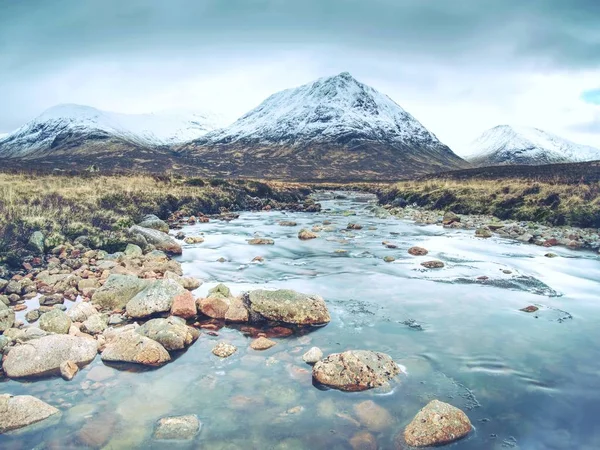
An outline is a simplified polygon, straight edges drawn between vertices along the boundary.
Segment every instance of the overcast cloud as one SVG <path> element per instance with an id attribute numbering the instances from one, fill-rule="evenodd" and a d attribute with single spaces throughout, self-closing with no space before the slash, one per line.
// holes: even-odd
<path id="1" fill-rule="evenodd" d="M 590 101 L 590 93 L 600 89 L 600 0 L 295 0 L 168 0 L 0 0 L 0 132 L 9 132 L 57 103 L 81 103 L 112 111 L 136 113 L 174 109 L 218 111 L 234 120 L 273 92 L 344 71 L 390 96 L 457 152 L 485 129 L 503 123 L 535 126 L 578 141 L 600 147 L 600 101 Z"/>

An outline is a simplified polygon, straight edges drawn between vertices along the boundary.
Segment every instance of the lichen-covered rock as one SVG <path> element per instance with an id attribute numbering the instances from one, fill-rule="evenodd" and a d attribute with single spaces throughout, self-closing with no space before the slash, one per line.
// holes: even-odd
<path id="1" fill-rule="evenodd" d="M 382 386 L 386 384 L 399 373 L 399 368 L 389 355 L 378 352 L 362 350 L 353 350 L 330 355 L 315 364 L 313 368 L 313 378 L 318 382 L 329 387 L 345 391 L 360 391 Z"/>
<path id="2" fill-rule="evenodd" d="M 129 230 L 130 232 L 144 237 L 148 243 L 153 245 L 157 249 L 172 254 L 182 254 L 182 247 L 177 241 L 165 232 L 149 228 L 143 227 L 138 225 L 134 225 Z"/>
<path id="3" fill-rule="evenodd" d="M 152 214 L 147 214 L 149 215 L 144 216 L 142 220 L 139 224 L 140 228 L 141 227 L 152 229 L 160 231 L 164 233 L 169 233 L 169 225 L 158 217 Z"/>
<path id="4" fill-rule="evenodd" d="M 97 308 L 92 304 L 88 302 L 78 302 L 71 308 L 67 312 L 68 317 L 74 322 L 83 322 L 93 315 L 98 314 Z"/>
<path id="5" fill-rule="evenodd" d="M 127 314 L 133 318 L 143 318 L 148 317 L 155 313 L 166 312 L 170 311 L 175 297 L 184 294 L 186 291 L 180 284 L 172 280 L 161 279 L 153 282 L 140 292 L 127 303 L 126 308 Z"/>
<path id="6" fill-rule="evenodd" d="M 283 289 L 274 291 L 262 290 L 257 290 L 244 294 L 244 302 L 250 312 L 250 317 L 252 321 L 259 321 L 264 320 L 289 324 L 300 325 L 321 325 L 330 322 L 330 315 L 323 298 L 317 295 L 308 295 L 289 290 Z"/>
<path id="7" fill-rule="evenodd" d="M 124 254 L 129 257 L 140 257 L 143 255 L 143 251 L 141 247 L 137 245 L 133 244 L 129 244 L 128 243 L 124 251 Z"/>
<path id="8" fill-rule="evenodd" d="M 67 315 L 66 313 L 58 309 L 52 309 L 52 310 L 42 315 L 39 321 L 39 326 L 42 330 L 58 334 L 67 334 L 72 323 L 71 319 Z"/>
<path id="9" fill-rule="evenodd" d="M 26 395 L 15 396 L 8 394 L 0 394 L 0 434 L 42 421 L 53 415 L 58 414 L 60 411 L 56 408 L 32 396 Z"/>
<path id="10" fill-rule="evenodd" d="M 152 366 L 160 366 L 171 360 L 170 356 L 166 349 L 159 343 L 151 339 L 134 332 L 128 331 L 118 333 L 108 341 L 105 348 L 101 354 L 102 361 L 117 362 L 126 362 Z"/>
<path id="11" fill-rule="evenodd" d="M 450 443 L 464 437 L 471 431 L 472 427 L 469 419 L 463 411 L 451 405 L 437 400 L 433 400 L 420 410 L 408 426 L 404 429 L 404 438 L 407 444 L 414 447 L 425 447 L 442 445 Z"/>
<path id="12" fill-rule="evenodd" d="M 189 327 L 183 319 L 176 317 L 170 317 L 166 319 L 159 318 L 150 320 L 138 328 L 134 332 L 151 339 L 161 344 L 166 350 L 170 351 L 183 349 L 193 343 L 194 340 L 198 338 L 199 333 L 195 328 Z"/>
<path id="13" fill-rule="evenodd" d="M 28 247 L 38 255 L 43 255 L 45 248 L 45 238 L 42 232 L 38 231 L 34 231 L 36 232 L 32 233 L 28 241 Z"/>
<path id="14" fill-rule="evenodd" d="M 226 358 L 234 354 L 237 350 L 237 349 L 234 345 L 226 343 L 227 342 L 220 342 L 216 344 L 217 345 L 213 348 L 212 353 L 215 355 L 222 358 Z"/>
<path id="15" fill-rule="evenodd" d="M 493 234 L 492 233 L 490 229 L 483 227 L 481 227 L 476 229 L 475 234 L 476 237 L 487 238 L 492 237 Z"/>
<path id="16" fill-rule="evenodd" d="M 8 377 L 13 378 L 58 374 L 61 363 L 65 361 L 72 361 L 80 367 L 87 364 L 93 360 L 97 353 L 97 344 L 95 340 L 88 338 L 56 334 L 58 335 L 49 335 L 37 338 L 11 348 L 3 364 L 3 368 Z"/>
<path id="17" fill-rule="evenodd" d="M 14 310 L 9 307 L 2 302 L 0 302 L 0 332 L 4 332 L 4 331 L 9 329 L 13 326 L 15 319 L 15 314 Z"/>
<path id="18" fill-rule="evenodd" d="M 102 309 L 112 310 L 124 308 L 131 299 L 148 286 L 149 281 L 141 279 L 133 275 L 129 275 L 111 274 L 108 278 L 103 286 L 95 291 L 92 297 L 92 303 L 96 304 Z"/>
<path id="19" fill-rule="evenodd" d="M 107 314 L 94 314 L 86 319 L 82 324 L 81 331 L 93 335 L 99 334 L 103 332 L 107 327 L 109 318 Z"/>
<path id="20" fill-rule="evenodd" d="M 196 415 L 186 415 L 184 416 L 178 416 L 161 418 L 157 423 L 154 433 L 154 439 L 161 440 L 191 440 L 200 430 L 202 425 Z"/>

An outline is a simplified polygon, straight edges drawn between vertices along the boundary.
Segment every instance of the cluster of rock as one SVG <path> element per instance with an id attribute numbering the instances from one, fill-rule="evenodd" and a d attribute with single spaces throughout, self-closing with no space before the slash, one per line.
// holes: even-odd
<path id="1" fill-rule="evenodd" d="M 559 246 L 574 248 L 590 249 L 600 252 L 600 231 L 596 229 L 585 229 L 567 226 L 553 227 L 527 221 L 511 221 L 503 222 L 493 216 L 481 215 L 459 215 L 449 211 L 442 213 L 413 206 L 407 206 L 402 208 L 394 207 L 389 207 L 389 212 L 396 216 L 423 224 L 432 224 L 441 225 L 448 228 L 475 230 L 475 237 L 486 238 L 494 236 L 514 239 L 524 242 L 546 247 Z"/>

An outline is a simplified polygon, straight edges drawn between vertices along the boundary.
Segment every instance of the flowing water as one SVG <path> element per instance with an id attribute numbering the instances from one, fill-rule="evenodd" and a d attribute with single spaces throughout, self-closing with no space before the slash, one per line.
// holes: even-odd
<path id="1" fill-rule="evenodd" d="M 288 288 L 307 293 L 318 293 L 326 299 L 332 318 L 330 325 L 292 336 L 275 338 L 277 346 L 261 353 L 248 348 L 252 338 L 240 328 L 222 328 L 217 338 L 204 333 L 196 343 L 161 369 L 106 367 L 98 358 L 69 382 L 55 378 L 30 382 L 4 381 L 2 392 L 34 395 L 61 409 L 61 416 L 12 434 L 0 436 L 0 448 L 91 448 L 306 449 L 349 449 L 352 436 L 369 428 L 381 449 L 395 449 L 394 438 L 428 400 L 436 398 L 464 409 L 475 428 L 467 438 L 448 447 L 455 449 L 600 449 L 599 405 L 600 335 L 598 307 L 600 288 L 600 258 L 590 252 L 554 249 L 559 258 L 545 258 L 546 249 L 509 240 L 474 238 L 473 232 L 418 225 L 384 215 L 370 195 L 323 193 L 318 198 L 323 207 L 322 213 L 246 212 L 232 222 L 213 221 L 186 228 L 187 235 L 205 233 L 205 243 L 185 247 L 181 260 L 185 273 L 206 281 L 195 294 L 200 297 L 218 282 L 226 283 L 235 294 L 254 288 Z M 351 349 L 368 349 L 388 353 L 406 370 L 392 390 L 345 393 L 312 386 L 310 367 L 302 362 L 301 354 L 316 345 L 326 354 Z M 197 414 L 204 426 L 193 442 L 167 443 L 152 440 L 153 425 L 161 416 Z M 357 405 L 369 399 L 389 412 L 370 421 L 360 418 Z M 222 360 L 210 354 L 217 340 L 225 340 L 239 347 L 235 356 Z M 297 230 L 323 224 L 332 221 L 316 240 L 299 241 Z M 275 239 L 274 246 L 251 246 L 245 241 L 255 235 Z M 418 264 L 427 259 L 439 259 L 447 263 L 444 269 L 426 270 Z M 430 250 L 426 257 L 408 256 L 407 249 L 416 244 Z M 537 314 L 518 311 L 529 304 L 539 306 Z M 297 221 L 298 227 L 278 226 L 280 219 Z M 349 221 L 361 224 L 363 230 L 345 230 Z M 397 249 L 384 248 L 382 241 L 395 242 Z M 264 256 L 264 263 L 250 263 L 255 256 Z M 384 263 L 383 256 L 395 256 L 396 262 Z"/>

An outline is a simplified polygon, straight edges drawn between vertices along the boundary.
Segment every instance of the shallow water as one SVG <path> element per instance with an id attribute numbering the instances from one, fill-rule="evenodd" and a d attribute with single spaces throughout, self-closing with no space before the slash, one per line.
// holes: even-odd
<path id="1" fill-rule="evenodd" d="M 477 239 L 472 232 L 417 225 L 386 216 L 369 195 L 348 194 L 346 199 L 335 199 L 331 193 L 318 195 L 325 211 L 318 213 L 248 212 L 231 222 L 214 221 L 185 228 L 186 235 L 205 233 L 205 243 L 184 247 L 182 262 L 185 273 L 206 280 L 195 294 L 200 297 L 218 282 L 225 282 L 236 294 L 253 288 L 288 288 L 325 297 L 333 318 L 329 325 L 300 335 L 275 339 L 278 345 L 261 353 L 249 349 L 251 337 L 234 328 L 222 328 L 217 338 L 206 334 L 168 365 L 155 370 L 104 366 L 98 358 L 69 382 L 57 378 L 31 382 L 5 381 L 0 385 L 3 392 L 34 395 L 63 410 L 60 418 L 0 438 L 1 449 L 37 448 L 165 448 L 167 444 L 151 440 L 155 420 L 168 415 L 197 414 L 204 426 L 193 442 L 168 443 L 173 448 L 232 449 L 348 449 L 350 437 L 367 428 L 358 422 L 355 405 L 370 399 L 390 412 L 393 420 L 372 432 L 382 449 L 394 448 L 394 438 L 421 408 L 433 397 L 464 409 L 476 429 L 469 437 L 448 447 L 455 449 L 600 449 L 600 430 L 596 425 L 600 390 L 600 329 L 597 324 L 600 287 L 600 257 L 589 252 L 553 248 L 560 258 L 544 258 L 547 249 L 497 238 Z M 406 371 L 392 390 L 349 393 L 319 389 L 312 385 L 310 369 L 300 356 L 315 344 L 327 353 L 359 348 L 388 352 Z M 299 228 L 322 224 L 327 219 L 334 231 L 320 231 L 318 239 L 307 241 L 296 239 Z M 239 348 L 235 355 L 222 361 L 209 352 L 217 340 L 227 340 Z M 275 239 L 274 246 L 250 246 L 245 241 L 255 235 Z M 447 263 L 444 269 L 424 270 L 418 263 L 428 259 L 439 259 Z M 411 257 L 406 250 L 415 244 L 430 249 L 426 257 Z M 518 310 L 534 303 L 541 310 L 530 315 Z M 279 227 L 279 220 L 296 220 L 298 227 Z M 348 222 L 361 223 L 363 230 L 345 231 Z M 387 249 L 380 243 L 385 240 L 398 244 L 398 249 Z M 264 256 L 265 263 L 250 263 L 255 256 Z M 382 261 L 388 255 L 398 258 L 392 264 Z M 475 281 L 481 275 L 490 277 L 485 281 Z"/>

